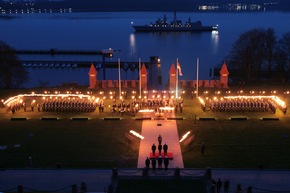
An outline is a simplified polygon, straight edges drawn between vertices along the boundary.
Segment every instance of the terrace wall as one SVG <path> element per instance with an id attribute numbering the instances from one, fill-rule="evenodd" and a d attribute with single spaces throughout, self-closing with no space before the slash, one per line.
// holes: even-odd
<path id="1" fill-rule="evenodd" d="M 220 80 L 199 80 L 198 83 L 198 85 L 196 80 L 179 80 L 179 88 L 195 88 L 196 86 L 197 85 L 200 87 L 209 88 L 224 88 Z M 119 86 L 119 81 L 117 80 L 103 80 L 98 82 L 98 87 L 101 88 L 118 88 Z M 121 87 L 124 88 L 138 88 L 139 86 L 139 80 L 121 80 Z M 140 86 L 145 90 L 147 89 L 147 85 L 143 84 Z"/>

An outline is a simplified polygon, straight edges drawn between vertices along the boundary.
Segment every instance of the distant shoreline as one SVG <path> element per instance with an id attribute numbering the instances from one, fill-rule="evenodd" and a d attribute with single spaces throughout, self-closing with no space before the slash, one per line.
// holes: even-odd
<path id="1" fill-rule="evenodd" d="M 73 10 L 70 12 L 55 12 L 49 13 L 51 12 L 45 12 L 23 13 L 9 13 L 0 15 L 0 19 L 6 20 L 11 19 L 13 19 L 17 17 L 17 16 L 14 15 L 33 14 L 48 14 L 61 13 L 65 14 L 70 13 L 93 13 L 112 12 L 133 12 L 131 13 L 138 12 L 172 12 L 175 10 L 117 10 L 110 9 L 106 10 Z M 235 14 L 242 13 L 254 13 L 273 12 L 282 12 L 286 13 L 290 12 L 290 10 L 280 10 L 273 9 L 269 10 L 264 10 L 266 11 L 258 10 L 242 10 L 238 11 L 230 10 L 182 10 L 176 11 L 179 13 L 231 13 Z"/>
<path id="2" fill-rule="evenodd" d="M 0 19 L 5 19 L 6 20 L 10 19 L 14 19 L 15 17 L 16 16 L 4 15 L 0 15 Z"/>
<path id="3" fill-rule="evenodd" d="M 121 1 L 115 0 L 100 1 L 82 0 L 62 0 L 45 2 L 37 1 L 32 5 L 28 5 L 20 1 L 16 2 L 13 4 L 5 3 L 0 1 L 0 10 L 7 15 L 7 14 L 17 12 L 22 13 L 27 11 L 31 13 L 45 12 L 47 13 L 51 12 L 54 13 L 59 12 L 64 13 L 71 12 L 171 12 L 175 11 L 180 12 L 194 12 L 217 13 L 219 12 L 224 13 L 230 12 L 231 13 L 256 12 L 267 12 L 271 11 L 286 12 L 290 12 L 290 1 L 282 0 L 247 0 L 234 2 L 231 0 L 226 0 L 223 2 L 216 0 L 212 1 L 202 0 L 185 0 L 181 1 L 173 0 L 170 1 L 166 0 L 140 0 L 136 1 L 130 0 L 125 0 Z"/>

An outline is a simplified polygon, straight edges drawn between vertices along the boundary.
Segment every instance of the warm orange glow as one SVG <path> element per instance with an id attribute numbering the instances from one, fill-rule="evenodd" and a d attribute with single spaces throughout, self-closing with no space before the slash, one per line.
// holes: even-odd
<path id="1" fill-rule="evenodd" d="M 10 105 L 10 103 L 18 102 L 23 99 L 20 98 L 27 97 L 40 97 L 44 99 L 47 97 L 49 97 L 51 100 L 54 96 L 55 98 L 60 97 L 64 98 L 71 97 L 77 97 L 82 98 L 84 97 L 90 99 L 90 97 L 89 95 L 77 94 L 35 94 L 33 91 L 32 94 L 20 94 L 16 96 L 11 97 L 5 101 L 4 102 L 4 103 L 2 104 L 7 105 L 5 104 Z M 35 103 L 35 100 L 33 100 L 34 102 L 32 103 Z M 56 93 L 58 93 L 57 90 Z"/>
<path id="2" fill-rule="evenodd" d="M 97 104 L 99 102 L 99 98 L 96 98 L 95 101 Z"/>
<path id="3" fill-rule="evenodd" d="M 141 139 L 144 139 L 144 137 L 138 133 L 132 130 L 130 130 L 130 134 L 131 133 L 135 136 Z"/>
<path id="4" fill-rule="evenodd" d="M 185 134 L 184 134 L 182 138 L 179 142 L 181 142 L 185 139 L 187 138 L 190 133 L 190 131 L 189 131 Z"/>
<path id="5" fill-rule="evenodd" d="M 206 105 L 205 104 L 204 100 L 200 97 L 198 97 L 199 100 L 202 105 Z"/>
<path id="6" fill-rule="evenodd" d="M 274 96 L 273 100 L 280 106 L 283 108 L 286 108 L 286 106 L 285 102 L 280 99 L 279 97 L 275 96 Z"/>
<path id="7" fill-rule="evenodd" d="M 144 110 L 139 110 L 140 113 L 149 113 L 154 112 L 154 110 L 148 109 L 142 109 Z"/>
<path id="8" fill-rule="evenodd" d="M 174 110 L 176 108 L 172 107 L 161 107 L 158 109 L 163 110 Z"/>
<path id="9" fill-rule="evenodd" d="M 259 95 L 253 96 L 240 95 L 236 96 L 225 96 L 219 100 L 230 99 L 269 99 L 276 103 L 280 108 L 286 108 L 286 105 L 284 101 L 279 98 L 279 97 L 274 95 L 270 96 Z M 205 103 L 203 99 L 199 97 L 199 100 L 202 105 L 205 105 Z M 218 98 L 217 97 L 213 97 L 213 98 L 214 101 L 218 101 Z M 259 92 L 263 94 L 264 94 L 264 91 Z M 254 93 L 253 91 L 250 93 Z"/>
<path id="10" fill-rule="evenodd" d="M 277 104 L 283 107 L 287 107 L 285 106 L 285 102 L 280 99 L 279 97 L 275 96 L 264 96 L 258 95 L 260 96 L 225 96 L 224 98 L 235 99 L 239 98 L 237 99 L 262 99 L 260 98 L 270 99 L 274 100 Z"/>

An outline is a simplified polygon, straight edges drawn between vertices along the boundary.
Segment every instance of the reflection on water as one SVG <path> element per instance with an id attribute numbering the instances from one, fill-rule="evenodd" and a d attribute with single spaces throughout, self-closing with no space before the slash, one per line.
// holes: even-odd
<path id="1" fill-rule="evenodd" d="M 133 32 L 130 36 L 130 45 L 132 50 L 136 50 L 135 45 L 136 47 L 135 40 L 135 36 Z"/>
<path id="2" fill-rule="evenodd" d="M 196 67 L 195 69 L 196 58 L 200 58 L 199 79 L 209 79 L 209 70 L 218 64 L 221 64 L 230 51 L 232 45 L 241 33 L 254 28 L 273 28 L 279 38 L 285 33 L 290 31 L 289 27 L 285 24 L 289 23 L 290 13 L 275 12 L 251 13 L 178 13 L 178 19 L 187 20 L 190 16 L 194 20 L 198 20 L 202 21 L 204 25 L 212 25 L 219 24 L 219 34 L 213 34 L 209 32 L 199 33 L 135 33 L 131 25 L 131 21 L 137 24 L 147 24 L 155 20 L 166 13 L 152 12 L 117 12 L 97 13 L 80 13 L 54 14 L 27 14 L 18 15 L 17 19 L 5 20 L 0 20 L 1 30 L 1 39 L 16 49 L 47 50 L 52 48 L 63 50 L 98 50 L 110 48 L 121 51 L 114 56 L 111 60 L 115 61 L 119 58 L 123 61 L 135 61 L 137 65 L 139 57 L 143 61 L 149 61 L 150 56 L 158 56 L 161 60 L 163 84 L 167 83 L 170 67 L 178 57 L 183 71 L 183 76 L 179 79 L 196 79 Z M 31 84 L 26 84 L 26 86 L 33 86 L 42 84 L 59 85 L 63 82 L 77 82 L 81 84 L 88 84 L 88 73 L 89 69 L 64 70 L 52 70 L 30 69 L 31 79 Z M 32 59 L 39 60 L 61 60 L 88 61 L 97 64 L 103 59 L 99 56 L 21 56 L 27 60 Z M 122 70 L 122 77 L 129 78 L 138 78 L 136 71 L 129 70 Z M 118 79 L 118 73 L 113 69 L 107 69 L 107 75 L 114 79 Z M 102 70 L 98 70 L 98 78 L 102 79 Z"/>
<path id="3" fill-rule="evenodd" d="M 218 31 L 215 31 L 211 33 L 212 40 L 212 44 L 213 52 L 214 53 L 216 54 L 218 50 L 219 36 L 219 35 Z"/>

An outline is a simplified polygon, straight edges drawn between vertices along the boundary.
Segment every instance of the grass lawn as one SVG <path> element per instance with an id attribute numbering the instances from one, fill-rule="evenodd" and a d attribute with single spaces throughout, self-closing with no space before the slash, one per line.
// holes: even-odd
<path id="1" fill-rule="evenodd" d="M 52 113 L 42 112 L 25 112 L 21 111 L 13 115 L 0 108 L 0 161 L 3 168 L 27 168 L 31 166 L 30 157 L 32 157 L 34 167 L 43 168 L 55 168 L 57 163 L 62 163 L 62 167 L 69 168 L 110 168 L 114 167 L 131 168 L 136 168 L 138 156 L 139 141 L 128 147 L 124 135 L 132 129 L 140 133 L 142 121 L 136 121 L 133 114 L 125 114 L 123 118 L 118 114 L 112 116 L 105 107 L 105 113 L 99 114 L 98 110 L 92 113 L 78 113 L 56 112 Z M 184 113 L 177 113 L 176 117 L 181 117 L 185 119 L 176 121 L 178 126 L 179 138 L 188 131 L 195 136 L 190 148 L 181 143 L 184 164 L 186 168 L 203 168 L 207 167 L 222 168 L 257 168 L 261 166 L 270 169 L 290 169 L 290 125 L 290 115 L 289 110 L 285 116 L 278 110 L 275 114 L 268 112 L 250 112 L 246 113 L 232 112 L 220 112 L 202 111 L 197 99 L 191 100 L 189 94 L 185 96 Z M 230 117 L 248 117 L 247 121 L 237 121 L 229 120 Z M 28 117 L 27 121 L 11 121 L 10 117 Z M 280 121 L 262 121 L 261 117 L 277 117 Z M 202 117 L 215 117 L 217 121 L 198 121 Z M 206 147 L 204 157 L 200 153 L 200 145 L 203 141 Z M 69 119 L 73 117 L 90 117 L 87 121 L 82 120 L 74 121 Z M 56 117 L 60 119 L 47 121 L 40 120 L 41 117 Z M 114 116 L 122 119 L 106 121 L 101 118 Z M 0 96 L 5 98 L 9 95 L 1 91 Z M 287 106 L 290 106 L 288 96 L 285 98 Z M 109 104 L 110 100 L 106 98 L 105 105 Z"/>
<path id="2" fill-rule="evenodd" d="M 290 152 L 289 148 L 290 142 L 287 136 L 290 134 L 288 125 L 277 125 L 277 121 L 268 122 L 257 120 L 247 121 L 243 122 L 226 120 L 228 121 L 219 121 L 199 122 L 197 127 L 192 128 L 191 130 L 195 137 L 190 149 L 183 147 L 183 159 L 186 167 L 192 168 L 199 167 L 206 167 L 208 166 L 218 168 L 252 168 L 257 169 L 260 164 L 269 169 L 290 169 Z M 206 148 L 204 157 L 200 154 L 200 144 L 204 141 Z M 190 128 L 190 121 L 186 121 L 177 124 L 182 127 Z M 178 131 L 184 134 L 186 129 L 183 128 Z"/>
<path id="3" fill-rule="evenodd" d="M 34 166 L 44 168 L 56 167 L 56 163 L 62 163 L 63 167 L 74 168 L 101 168 L 124 167 L 136 167 L 136 161 L 138 157 L 139 142 L 129 148 L 125 141 L 125 133 L 128 133 L 131 128 L 140 133 L 141 129 L 140 122 L 134 120 L 106 121 L 98 119 L 99 120 L 81 121 L 62 120 L 54 121 L 45 121 L 37 120 L 19 121 L 1 120 L 1 134 L 0 138 L 1 144 L 7 146 L 7 149 L 0 151 L 2 167 L 14 167 L 19 168 L 31 166 L 28 157 L 33 157 Z M 21 147 L 14 147 L 17 143 Z"/>

